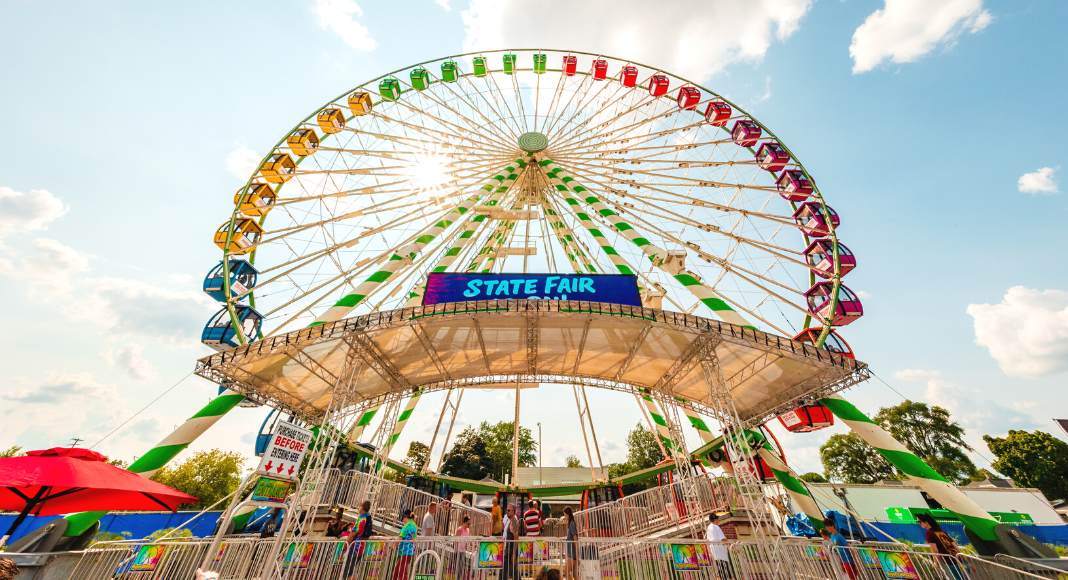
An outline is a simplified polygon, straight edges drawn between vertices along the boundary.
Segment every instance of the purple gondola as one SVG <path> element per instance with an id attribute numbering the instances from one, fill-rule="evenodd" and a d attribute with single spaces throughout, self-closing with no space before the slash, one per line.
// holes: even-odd
<path id="1" fill-rule="evenodd" d="M 856 295 L 843 285 L 839 286 L 837 303 L 832 313 L 831 306 L 834 288 L 834 283 L 830 281 L 816 283 L 805 294 L 811 314 L 821 320 L 829 320 L 832 326 L 846 326 L 863 315 L 863 307 Z"/>
<path id="2" fill-rule="evenodd" d="M 823 210 L 823 206 L 818 202 L 808 202 L 801 205 L 793 215 L 795 222 L 803 233 L 810 238 L 824 238 L 829 236 L 830 232 L 840 225 L 840 218 L 830 206 L 825 206 L 826 212 L 830 217 L 831 221 L 829 228 Z"/>
<path id="3" fill-rule="evenodd" d="M 805 257 L 806 261 L 816 274 L 825 279 L 829 278 L 833 275 L 834 263 L 834 242 L 828 239 L 819 239 L 812 242 L 802 253 Z M 856 258 L 844 244 L 838 243 L 839 276 L 843 277 L 857 266 Z"/>
<path id="4" fill-rule="evenodd" d="M 755 159 L 761 168 L 774 173 L 782 170 L 790 160 L 790 155 L 781 145 L 775 142 L 766 142 L 761 144 L 755 155 Z"/>
<path id="5" fill-rule="evenodd" d="M 779 177 L 776 182 L 776 186 L 783 198 L 794 202 L 805 201 L 812 193 L 813 189 L 809 180 L 801 170 L 785 170 Z"/>
<path id="6" fill-rule="evenodd" d="M 761 128 L 754 121 L 748 120 L 740 120 L 735 122 L 731 132 L 732 139 L 736 144 L 741 146 L 750 147 L 756 144 L 762 133 Z"/>

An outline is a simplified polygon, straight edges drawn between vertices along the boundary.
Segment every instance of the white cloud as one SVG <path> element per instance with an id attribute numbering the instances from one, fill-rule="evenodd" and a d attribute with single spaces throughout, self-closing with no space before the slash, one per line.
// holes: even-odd
<path id="1" fill-rule="evenodd" d="M 74 302 L 66 310 L 71 319 L 95 322 L 109 335 L 115 337 L 136 337 L 168 342 L 198 340 L 202 328 L 219 305 L 201 292 L 173 290 L 134 280 L 117 278 L 99 278 L 86 281 L 89 291 L 84 299 Z"/>
<path id="2" fill-rule="evenodd" d="M 1047 290 L 1041 291 L 1018 286 L 1009 289 L 1000 304 L 972 304 L 967 307 L 967 313 L 973 317 L 977 344 L 987 348 L 1002 370 L 1008 375 L 1024 377 L 1035 377 L 1057 373 L 1068 369 L 1068 292 L 1057 290 Z"/>
<path id="3" fill-rule="evenodd" d="M 757 99 L 757 103 L 763 102 L 771 98 L 772 94 L 770 86 L 771 78 L 770 76 L 766 76 L 766 88 L 765 92 L 762 96 Z"/>
<path id="4" fill-rule="evenodd" d="M 340 36 L 345 43 L 356 50 L 367 51 L 376 49 L 376 43 L 368 34 L 367 28 L 359 24 L 354 18 L 363 16 L 363 12 L 357 3 L 351 0 L 316 0 L 315 10 L 320 28 L 330 31 Z"/>
<path id="5" fill-rule="evenodd" d="M 20 445 L 40 447 L 67 443 L 67 438 L 79 437 L 88 441 L 102 434 L 105 427 L 121 413 L 121 405 L 115 405 L 121 399 L 114 386 L 97 383 L 89 373 L 66 374 L 48 373 L 43 380 L 31 384 L 26 378 L 16 377 L 10 379 L 10 386 L 0 393 L 0 414 L 3 418 L 5 437 L 18 439 Z"/>
<path id="6" fill-rule="evenodd" d="M 51 222 L 61 217 L 69 211 L 69 206 L 46 190 L 31 190 L 28 194 L 15 191 L 7 187 L 0 187 L 0 238 L 17 233 L 22 233 L 44 229 Z"/>
<path id="7" fill-rule="evenodd" d="M 1039 169 L 1035 172 L 1025 174 L 1018 179 L 1018 188 L 1021 192 L 1034 194 L 1052 194 L 1059 193 L 1058 185 L 1054 179 L 1054 174 L 1058 168 L 1045 167 Z"/>
<path id="8" fill-rule="evenodd" d="M 974 446 L 981 445 L 981 435 L 1005 435 L 1009 429 L 1029 429 L 1038 427 L 1032 417 L 980 396 L 978 391 L 970 391 L 961 386 L 939 379 L 929 380 L 925 394 L 925 398 L 929 403 L 940 406 L 950 411 L 953 418 L 969 431 L 967 439 Z"/>
<path id="9" fill-rule="evenodd" d="M 57 297 L 69 295 L 73 287 L 71 278 L 74 274 L 89 271 L 89 256 L 51 239 L 38 238 L 33 241 L 34 253 L 24 257 L 16 257 L 11 260 L 0 260 L 0 272 L 23 283 L 30 299 L 43 301 Z"/>
<path id="10" fill-rule="evenodd" d="M 857 296 L 858 297 L 865 300 L 872 298 L 872 294 L 863 290 L 855 290 L 854 292 Z"/>
<path id="11" fill-rule="evenodd" d="M 733 63 L 761 61 L 773 40 L 784 41 L 797 31 L 801 20 L 811 6 L 811 0 L 725 0 L 713 3 L 699 0 L 683 0 L 659 3 L 653 10 L 645 0 L 602 0 L 579 2 L 558 0 L 539 3 L 534 10 L 529 3 L 516 0 L 473 0 L 462 16 L 466 29 L 463 51 L 491 50 L 511 46 L 565 46 L 573 50 L 599 52 L 650 64 L 697 81 L 704 81 Z"/>
<path id="12" fill-rule="evenodd" d="M 109 349 L 101 353 L 102 358 L 110 365 L 119 367 L 126 371 L 131 378 L 139 382 L 151 380 L 155 377 L 156 369 L 148 361 L 143 358 L 143 346 L 135 343 L 129 343 L 117 349 Z"/>
<path id="13" fill-rule="evenodd" d="M 451 8 L 448 3 L 448 0 L 435 0 L 436 3 L 440 6 L 447 11 L 451 11 Z"/>
<path id="14" fill-rule="evenodd" d="M 941 373 L 938 371 L 931 371 L 919 369 L 904 369 L 893 373 L 893 376 L 899 380 L 912 381 L 922 380 L 939 377 Z"/>
<path id="15" fill-rule="evenodd" d="M 896 63 L 914 62 L 935 48 L 938 44 L 952 45 L 962 32 L 976 33 L 986 27 L 992 20 L 990 13 L 983 9 L 982 0 L 885 0 L 884 7 L 872 13 L 854 33 L 849 51 L 854 61 L 853 74 L 868 72 L 887 60 Z"/>
<path id="16" fill-rule="evenodd" d="M 258 168 L 262 158 L 259 154 L 243 146 L 241 146 L 230 153 L 226 161 L 227 169 L 230 173 L 243 180 L 248 180 L 253 173 Z"/>

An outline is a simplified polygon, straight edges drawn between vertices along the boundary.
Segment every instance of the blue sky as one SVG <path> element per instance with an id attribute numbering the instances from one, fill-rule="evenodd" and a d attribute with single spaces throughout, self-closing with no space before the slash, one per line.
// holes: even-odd
<path id="1" fill-rule="evenodd" d="M 296 0 L 258 3 L 6 2 L 0 5 L 0 48 L 4 52 L 0 155 L 0 378 L 1 446 L 45 447 L 79 437 L 93 443 L 163 394 L 99 447 L 124 460 L 139 454 L 215 394 L 209 383 L 187 375 L 206 350 L 196 339 L 215 307 L 199 290 L 203 276 L 219 259 L 209 234 L 228 216 L 245 167 L 320 103 L 385 72 L 461 51 L 534 46 L 601 52 L 663 67 L 734 99 L 776 133 L 803 162 L 843 221 L 839 236 L 859 258 L 849 286 L 864 293 L 865 317 L 841 333 L 879 377 L 846 394 L 869 413 L 907 397 L 948 406 L 968 429 L 971 442 L 1013 428 L 1055 430 L 1050 418 L 1068 416 L 1063 389 L 1068 363 L 1068 289 L 1065 254 L 1068 208 L 1060 183 L 1068 156 L 1063 140 L 1068 43 L 1058 25 L 1068 19 L 1068 4 L 1053 2 L 802 0 L 652 3 L 638 1 L 525 3 L 497 0 L 384 3 Z M 545 464 L 560 464 L 568 453 L 583 456 L 574 409 L 555 404 L 566 387 L 524 392 L 522 424 L 544 423 Z M 625 434 L 641 417 L 634 401 L 613 392 L 590 392 L 605 461 L 623 459 Z M 194 446 L 252 452 L 249 442 L 265 413 L 238 409 Z M 474 392 L 465 399 L 461 421 L 511 420 L 512 401 L 501 393 Z M 831 431 L 781 437 L 798 470 L 819 470 L 817 449 Z M 398 449 L 413 437 L 428 442 L 442 397 L 426 396 Z"/>

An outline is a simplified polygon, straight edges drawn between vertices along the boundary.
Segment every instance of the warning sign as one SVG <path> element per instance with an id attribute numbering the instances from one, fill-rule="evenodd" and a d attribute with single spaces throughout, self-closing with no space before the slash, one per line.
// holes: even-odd
<path id="1" fill-rule="evenodd" d="M 262 457 L 257 472 L 270 475 L 275 478 L 295 478 L 312 437 L 312 432 L 285 422 L 278 422 L 271 436 L 271 440 Z"/>

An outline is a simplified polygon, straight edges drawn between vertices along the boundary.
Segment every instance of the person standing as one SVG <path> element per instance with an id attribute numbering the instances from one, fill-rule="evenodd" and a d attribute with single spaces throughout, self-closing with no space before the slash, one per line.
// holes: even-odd
<path id="1" fill-rule="evenodd" d="M 497 497 L 495 496 L 492 501 L 491 515 L 492 525 L 491 531 L 493 536 L 500 536 L 503 532 L 502 512 Z"/>
<path id="2" fill-rule="evenodd" d="M 828 517 L 824 519 L 824 524 L 831 536 L 832 543 L 838 548 L 835 552 L 837 552 L 843 570 L 850 580 L 856 580 L 857 576 L 857 569 L 847 541 L 842 534 L 838 531 L 833 518 Z"/>
<path id="3" fill-rule="evenodd" d="M 411 565 L 414 555 L 414 538 L 419 534 L 419 529 L 412 520 L 414 519 L 414 513 L 409 510 L 403 514 L 403 524 L 399 535 L 401 539 L 398 548 L 398 559 L 392 580 L 408 580 L 410 576 L 410 571 Z"/>
<path id="4" fill-rule="evenodd" d="M 956 557 L 960 553 L 960 549 L 952 538 L 946 533 L 938 522 L 928 513 L 916 515 L 917 522 L 925 531 L 925 537 L 935 555 L 935 559 L 939 566 L 948 571 L 953 580 L 964 580 L 964 575 L 960 568 L 960 564 Z"/>
<path id="5" fill-rule="evenodd" d="M 578 574 L 579 561 L 577 557 L 577 549 L 576 545 L 577 539 L 577 525 L 575 521 L 572 508 L 568 506 L 564 508 L 564 515 L 567 523 L 566 538 L 566 563 L 565 572 L 568 580 L 577 580 Z"/>
<path id="6" fill-rule="evenodd" d="M 504 538 L 504 568 L 502 576 L 502 580 L 519 580 L 518 562 L 516 557 L 517 541 L 519 534 L 519 528 L 520 522 L 514 505 L 510 504 L 507 507 L 506 517 L 503 522 Z"/>
<path id="7" fill-rule="evenodd" d="M 362 560 L 364 553 L 363 548 L 364 544 L 372 535 L 373 524 L 369 511 L 371 506 L 370 501 L 365 500 L 361 505 L 360 512 L 356 520 L 348 529 L 348 533 L 345 539 L 348 546 L 348 560 L 345 571 L 344 578 L 352 578 L 356 575 L 353 572 L 355 566 Z"/>
<path id="8" fill-rule="evenodd" d="M 528 502 L 528 510 L 524 513 L 523 518 L 525 522 L 526 530 L 526 536 L 536 537 L 540 536 L 541 524 L 541 515 L 536 502 L 532 500 Z"/>
<path id="9" fill-rule="evenodd" d="M 472 570 L 472 566 L 467 553 L 468 544 L 465 542 L 459 542 L 455 544 L 455 553 L 457 554 L 458 566 L 462 572 L 460 578 L 468 578 Z M 463 515 L 461 524 L 455 532 L 455 536 L 466 537 L 471 535 L 470 524 L 470 518 L 467 514 Z"/>
<path id="10" fill-rule="evenodd" d="M 726 536 L 718 524 L 719 516 L 714 512 L 709 515 L 710 523 L 706 531 L 706 540 L 710 543 L 709 550 L 711 556 L 713 560 L 716 577 L 722 580 L 733 578 L 729 560 L 728 549 L 726 543 Z"/>
<path id="11" fill-rule="evenodd" d="M 420 531 L 421 536 L 427 537 L 435 535 L 436 531 L 436 525 L 435 516 L 437 507 L 437 503 L 431 503 L 428 507 L 427 512 L 423 519 Z"/>

